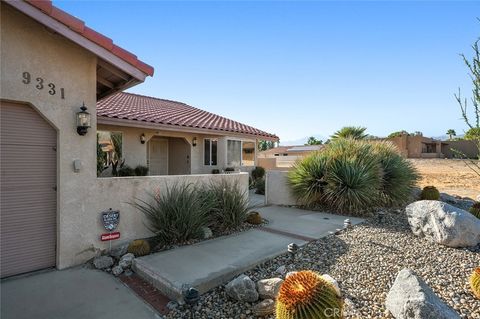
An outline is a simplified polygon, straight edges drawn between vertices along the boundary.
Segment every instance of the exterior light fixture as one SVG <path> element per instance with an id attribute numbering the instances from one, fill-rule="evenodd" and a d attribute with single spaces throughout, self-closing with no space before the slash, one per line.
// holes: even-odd
<path id="1" fill-rule="evenodd" d="M 352 225 L 350 219 L 345 219 L 344 222 L 344 229 L 350 228 Z"/>
<path id="2" fill-rule="evenodd" d="M 194 137 L 192 140 L 192 145 L 194 148 L 197 144 L 197 137 Z"/>
<path id="3" fill-rule="evenodd" d="M 146 140 L 145 134 L 143 132 L 140 136 L 140 140 L 141 144 L 145 144 Z"/>
<path id="4" fill-rule="evenodd" d="M 384 217 L 385 217 L 385 213 L 384 211 L 380 211 L 379 213 L 378 211 L 378 221 L 379 223 L 383 223 Z"/>
<path id="5" fill-rule="evenodd" d="M 294 243 L 290 243 L 287 247 L 287 250 L 290 255 L 292 263 L 294 261 L 296 253 L 297 253 L 298 249 L 298 245 Z"/>
<path id="6" fill-rule="evenodd" d="M 88 130 L 91 126 L 91 120 L 90 113 L 87 112 L 87 108 L 84 103 L 83 104 L 80 109 L 81 109 L 81 111 L 77 113 L 76 122 L 77 120 L 77 133 L 82 136 L 86 134 Z"/>
<path id="7" fill-rule="evenodd" d="M 192 287 L 191 287 L 187 289 L 183 292 L 185 304 L 192 305 L 198 302 L 199 298 L 200 298 L 198 290 Z"/>

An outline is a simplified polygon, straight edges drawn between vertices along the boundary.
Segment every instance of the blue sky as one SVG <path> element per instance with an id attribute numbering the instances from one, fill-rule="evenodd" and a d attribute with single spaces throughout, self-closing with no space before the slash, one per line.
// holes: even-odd
<path id="1" fill-rule="evenodd" d="M 129 91 L 136 93 L 176 100 L 234 119 L 278 135 L 282 142 L 299 140 L 311 135 L 326 137 L 344 125 L 365 125 L 371 135 L 383 136 L 397 130 L 421 131 L 428 136 L 443 136 L 448 128 L 454 128 L 459 135 L 466 129 L 453 96 L 460 86 L 469 95 L 471 87 L 466 69 L 458 54 L 463 52 L 471 57 L 471 45 L 480 35 L 480 2 L 388 1 L 354 2 L 298 1 L 229 1 L 217 2 L 195 1 L 54 1 L 55 5 L 84 20 L 89 26 L 113 39 L 115 43 L 136 54 L 139 58 L 155 67 L 155 76 Z"/>

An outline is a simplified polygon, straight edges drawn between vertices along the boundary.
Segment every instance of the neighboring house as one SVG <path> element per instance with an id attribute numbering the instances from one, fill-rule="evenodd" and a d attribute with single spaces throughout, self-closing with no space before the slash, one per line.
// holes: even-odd
<path id="1" fill-rule="evenodd" d="M 131 53 L 115 45 L 112 40 L 86 26 L 84 22 L 53 6 L 50 1 L 1 1 L 1 11 L 0 138 L 1 169 L 0 228 L 0 278 L 50 267 L 65 268 L 85 262 L 110 246 L 110 242 L 101 240 L 101 234 L 108 233 L 102 222 L 102 213 L 111 209 L 121 212 L 117 229 L 121 242 L 153 235 L 145 225 L 144 216 L 129 204 L 136 199 L 149 200 L 149 194 L 163 193 L 165 188 L 178 182 L 193 183 L 210 183 L 223 180 L 237 182 L 246 191 L 248 187 L 248 173 L 191 175 L 97 178 L 97 152 L 109 153 L 104 157 L 111 161 L 120 155 L 128 165 L 150 165 L 152 175 L 210 173 L 212 168 L 223 169 L 229 165 L 245 170 L 255 164 L 255 144 L 257 139 L 277 140 L 275 136 L 242 124 L 178 103 L 119 92 L 143 82 L 147 76 L 153 76 L 154 70 Z M 114 143 L 122 143 L 121 154 L 116 154 Z M 97 118 L 97 100 L 99 107 Z M 88 109 L 82 110 L 84 104 Z"/>
<path id="2" fill-rule="evenodd" d="M 239 171 L 251 171 L 256 165 L 257 145 L 260 140 L 279 140 L 276 136 L 249 126 L 191 106 L 180 102 L 121 92 L 100 100 L 97 104 L 97 131 L 121 133 L 122 139 L 122 152 L 125 164 L 134 167 L 138 165 L 148 166 L 150 175 L 172 175 L 209 174 L 215 169 L 221 172 L 228 168 L 232 168 Z"/>
<path id="3" fill-rule="evenodd" d="M 386 139 L 396 145 L 401 155 L 407 158 L 453 158 L 458 156 L 455 150 L 460 152 L 471 158 L 476 158 L 478 155 L 478 149 L 473 141 L 442 141 L 431 138 L 415 135 L 408 135 L 407 134 L 400 136 Z"/>
<path id="4" fill-rule="evenodd" d="M 268 170 L 279 169 L 277 170 L 282 170 L 291 168 L 296 161 L 312 153 L 313 152 L 321 150 L 325 145 L 301 145 L 299 146 L 281 146 L 266 150 L 266 151 L 259 152 L 257 161 L 258 165 Z"/>

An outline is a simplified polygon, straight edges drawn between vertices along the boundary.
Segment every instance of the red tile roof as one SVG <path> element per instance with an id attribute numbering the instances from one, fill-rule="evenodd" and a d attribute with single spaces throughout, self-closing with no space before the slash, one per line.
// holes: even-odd
<path id="1" fill-rule="evenodd" d="M 153 76 L 154 72 L 154 68 L 151 66 L 139 60 L 134 54 L 115 45 L 111 39 L 86 26 L 83 21 L 52 5 L 51 0 L 26 0 L 26 2 L 35 7 L 56 20 L 60 22 L 89 40 L 104 48 L 148 75 Z"/>
<path id="2" fill-rule="evenodd" d="M 97 117 L 124 119 L 170 125 L 175 126 L 195 128 L 209 130 L 231 132 L 258 136 L 273 139 L 278 139 L 277 136 L 255 128 L 226 118 L 191 106 L 184 103 L 123 92 L 121 92 L 105 98 L 97 102 Z"/>

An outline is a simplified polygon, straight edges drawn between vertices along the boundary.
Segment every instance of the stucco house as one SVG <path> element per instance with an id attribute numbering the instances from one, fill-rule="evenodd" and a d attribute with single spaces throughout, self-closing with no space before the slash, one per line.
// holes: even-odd
<path id="1" fill-rule="evenodd" d="M 83 263 L 111 245 L 111 241 L 102 241 L 101 234 L 108 233 L 102 222 L 102 213 L 111 209 L 121 214 L 116 230 L 121 236 L 116 242 L 151 236 L 150 231 L 145 227 L 143 215 L 128 204 L 136 198 L 148 199 L 149 193 L 158 193 L 174 183 L 208 183 L 224 180 L 239 183 L 243 189 L 248 190 L 248 173 L 242 172 L 255 165 L 255 146 L 258 139 L 276 140 L 275 136 L 253 128 L 180 103 L 119 92 L 141 83 L 149 76 L 153 76 L 155 70 L 131 53 L 113 43 L 111 39 L 86 26 L 84 22 L 53 6 L 50 1 L 1 1 L 0 146 L 1 165 L 0 232 L 1 237 L 0 278 L 50 267 L 64 268 Z M 97 132 L 117 132 L 122 141 L 122 157 L 129 166 L 146 165 L 150 167 L 150 176 L 114 177 L 97 177 L 97 152 L 112 152 L 111 136 L 102 133 L 102 146 L 98 147 Z M 238 171 L 232 174 L 211 174 L 213 167 L 222 170 L 228 166 L 235 167 Z"/>
<path id="2" fill-rule="evenodd" d="M 296 161 L 314 152 L 320 151 L 325 145 L 297 145 L 295 146 L 280 146 L 276 147 L 260 152 L 258 156 L 258 165 L 268 170 L 283 170 L 290 169 Z"/>

